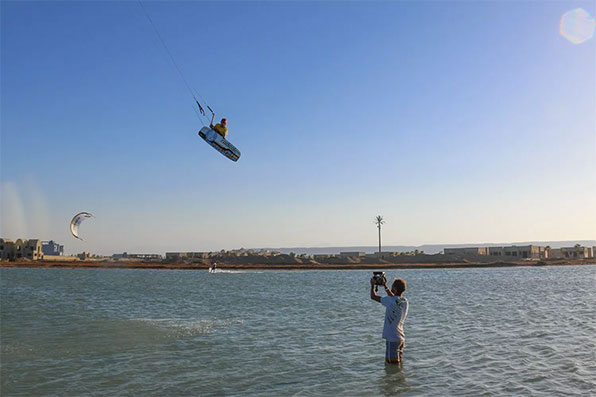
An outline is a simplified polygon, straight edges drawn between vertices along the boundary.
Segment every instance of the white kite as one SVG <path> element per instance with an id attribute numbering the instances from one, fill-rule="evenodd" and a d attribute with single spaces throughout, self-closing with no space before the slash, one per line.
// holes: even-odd
<path id="1" fill-rule="evenodd" d="M 78 230 L 80 225 L 85 219 L 89 218 L 94 217 L 91 213 L 85 212 L 80 212 L 73 217 L 70 223 L 70 230 L 73 236 L 78 239 L 83 240 L 78 234 Z"/>

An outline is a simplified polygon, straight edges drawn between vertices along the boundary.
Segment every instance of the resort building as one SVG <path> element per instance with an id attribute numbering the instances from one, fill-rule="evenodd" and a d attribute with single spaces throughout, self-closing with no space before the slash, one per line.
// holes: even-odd
<path id="1" fill-rule="evenodd" d="M 573 246 L 575 247 L 564 247 L 556 249 L 549 249 L 549 258 L 554 259 L 561 259 L 590 258 L 594 258 L 594 247 Z"/>
<path id="2" fill-rule="evenodd" d="M 489 252 L 487 247 L 466 247 L 464 248 L 445 248 L 444 250 L 444 254 L 447 255 L 483 255 L 485 256 L 489 254 L 488 252 Z"/>
<path id="3" fill-rule="evenodd" d="M 179 259 L 186 258 L 186 253 L 176 252 L 166 252 L 166 254 L 165 255 L 167 260 L 175 260 Z"/>
<path id="4" fill-rule="evenodd" d="M 519 246 L 497 247 L 488 247 L 488 255 L 493 256 L 514 258 L 527 259 L 541 259 L 548 258 L 548 252 L 544 246 L 527 245 L 529 246 Z"/>
<path id="5" fill-rule="evenodd" d="M 549 257 L 549 253 L 546 247 L 533 245 L 521 246 L 517 246 L 494 247 L 473 247 L 451 248 L 444 248 L 444 255 L 452 255 L 467 256 L 471 257 L 476 256 L 485 256 L 504 257 L 512 259 L 544 259 Z"/>
<path id="6" fill-rule="evenodd" d="M 172 260 L 185 259 L 205 259 L 210 257 L 212 255 L 208 252 L 166 252 L 166 259 Z"/>
<path id="7" fill-rule="evenodd" d="M 195 259 L 203 259 L 228 257 L 249 256 L 253 256 L 253 255 L 266 257 L 282 255 L 281 251 L 265 250 L 253 250 L 240 248 L 242 249 L 228 251 L 224 250 L 216 252 L 166 252 L 165 258 L 168 260 Z"/>
<path id="8" fill-rule="evenodd" d="M 153 260 L 157 260 L 162 259 L 162 255 L 156 254 L 128 254 L 128 258 L 138 259 Z"/>
<path id="9" fill-rule="evenodd" d="M 339 255 L 341 257 L 365 257 L 367 253 L 363 252 L 340 252 Z"/>
<path id="10" fill-rule="evenodd" d="M 18 238 L 14 243 L 12 240 L 0 238 L 0 259 L 7 260 L 16 260 L 21 259 L 38 260 L 43 259 L 44 255 L 42 249 L 41 240 L 37 239 L 23 240 Z"/>
<path id="11" fill-rule="evenodd" d="M 120 259 L 136 259 L 153 260 L 157 260 L 162 259 L 162 255 L 156 254 L 129 254 L 125 252 L 121 254 L 114 254 L 113 253 L 112 258 L 117 260 Z"/>
<path id="12" fill-rule="evenodd" d="M 328 254 L 315 254 L 314 256 L 313 254 L 313 259 L 318 262 L 330 259 L 338 257 L 336 255 Z"/>
<path id="13" fill-rule="evenodd" d="M 395 257 L 400 255 L 400 253 L 396 251 L 395 252 L 391 251 L 387 251 L 385 252 L 376 252 L 371 254 L 367 254 L 364 256 L 371 258 L 383 259 Z"/>
<path id="14" fill-rule="evenodd" d="M 42 241 L 42 250 L 44 255 L 49 256 L 60 256 L 64 255 L 64 246 L 59 244 L 52 240 L 48 241 Z"/>

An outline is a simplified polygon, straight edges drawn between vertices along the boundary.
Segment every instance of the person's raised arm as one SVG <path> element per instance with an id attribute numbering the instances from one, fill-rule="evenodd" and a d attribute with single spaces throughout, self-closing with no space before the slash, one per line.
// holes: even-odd
<path id="1" fill-rule="evenodd" d="M 387 287 L 386 281 L 384 278 L 384 282 L 383 285 L 385 290 L 387 294 L 387 295 L 392 297 L 396 295 Z"/>
<path id="2" fill-rule="evenodd" d="M 370 281 L 371 287 L 370 294 L 370 298 L 380 303 L 381 299 L 376 293 L 375 288 L 375 282 L 374 278 L 371 278 Z"/>

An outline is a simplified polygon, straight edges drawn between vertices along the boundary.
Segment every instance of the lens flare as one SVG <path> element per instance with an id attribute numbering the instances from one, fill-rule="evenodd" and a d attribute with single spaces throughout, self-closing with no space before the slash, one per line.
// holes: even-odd
<path id="1" fill-rule="evenodd" d="M 0 184 L 0 231 L 3 238 L 9 238 L 15 240 L 19 238 L 27 238 L 26 215 L 25 206 L 18 187 L 14 182 L 8 181 Z"/>
<path id="2" fill-rule="evenodd" d="M 592 38 L 593 37 L 596 23 L 594 18 L 585 10 L 581 8 L 576 8 L 578 9 L 571 10 L 562 15 L 560 22 L 560 34 L 574 44 L 580 44 Z"/>

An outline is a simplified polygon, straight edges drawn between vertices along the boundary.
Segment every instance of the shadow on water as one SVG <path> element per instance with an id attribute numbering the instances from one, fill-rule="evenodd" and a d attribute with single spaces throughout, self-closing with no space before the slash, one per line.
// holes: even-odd
<path id="1" fill-rule="evenodd" d="M 378 382 L 380 395 L 389 396 L 401 395 L 401 394 L 411 390 L 411 388 L 407 385 L 406 380 L 408 374 L 404 372 L 403 365 L 389 364 L 384 364 L 384 371 L 380 375 Z"/>

